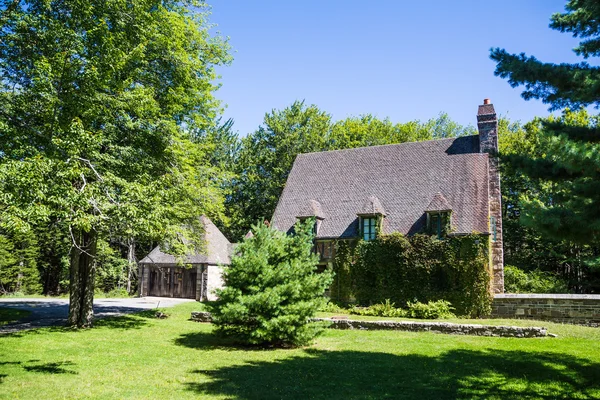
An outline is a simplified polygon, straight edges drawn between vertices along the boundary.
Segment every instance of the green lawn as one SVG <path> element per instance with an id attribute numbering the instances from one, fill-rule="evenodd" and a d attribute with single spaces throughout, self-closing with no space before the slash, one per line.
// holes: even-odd
<path id="1" fill-rule="evenodd" d="M 600 398 L 600 329 L 542 323 L 561 337 L 529 339 L 473 337 L 389 331 L 326 331 L 311 347 L 289 350 L 267 350 L 236 348 L 212 335 L 212 325 L 188 321 L 190 311 L 198 309 L 199 304 L 187 303 L 166 311 L 172 315 L 166 319 L 153 319 L 150 312 L 99 322 L 95 329 L 84 331 L 72 331 L 61 328 L 51 328 L 0 337 L 0 398 L 70 398 L 113 399 L 117 398 L 162 399 L 210 398 L 263 399 L 374 399 L 391 398 L 428 399 L 483 398 L 507 399 Z"/>
<path id="2" fill-rule="evenodd" d="M 30 314 L 30 311 L 11 309 L 13 308 L 0 307 L 0 326 L 13 322 L 17 321 L 20 319 L 24 318 Z"/>

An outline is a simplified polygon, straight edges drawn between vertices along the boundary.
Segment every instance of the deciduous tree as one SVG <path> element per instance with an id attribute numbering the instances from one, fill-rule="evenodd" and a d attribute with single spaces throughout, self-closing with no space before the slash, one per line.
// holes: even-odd
<path id="1" fill-rule="evenodd" d="M 56 219 L 67 227 L 72 246 L 70 257 L 70 297 L 69 324 L 82 327 L 91 325 L 97 241 L 110 235 L 131 238 L 141 235 L 174 238 L 183 221 L 192 228 L 196 217 L 221 200 L 215 171 L 202 162 L 201 150 L 192 139 L 191 131 L 205 129 L 212 124 L 218 110 L 218 101 L 213 97 L 216 75 L 213 66 L 229 62 L 228 45 L 220 38 L 210 36 L 206 4 L 193 0 L 176 1 L 136 0 L 80 1 L 5 0 L 0 2 L 0 100 L 3 105 L 0 115 L 0 220 L 7 229 L 20 230 L 30 223 Z"/>

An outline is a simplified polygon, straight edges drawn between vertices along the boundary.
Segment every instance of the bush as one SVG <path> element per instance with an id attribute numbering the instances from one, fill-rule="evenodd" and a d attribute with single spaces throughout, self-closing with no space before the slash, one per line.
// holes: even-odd
<path id="1" fill-rule="evenodd" d="M 130 297 L 130 295 L 125 288 L 116 288 L 106 293 L 105 296 L 108 298 L 125 298 Z"/>
<path id="2" fill-rule="evenodd" d="M 569 293 L 566 282 L 549 272 L 534 270 L 527 272 L 513 266 L 507 264 L 504 268 L 504 277 L 505 291 L 508 293 Z"/>
<path id="3" fill-rule="evenodd" d="M 224 289 L 216 291 L 220 299 L 212 306 L 213 321 L 218 333 L 232 338 L 244 344 L 278 346 L 302 345 L 311 341 L 320 330 L 320 325 L 308 321 L 326 302 L 324 295 L 325 289 L 331 284 L 332 274 L 329 270 L 318 274 L 315 269 L 319 257 L 312 253 L 314 219 L 296 225 L 295 234 L 290 236 L 262 224 L 253 226 L 254 236 L 246 239 L 237 247 L 230 266 L 224 267 Z"/>
<path id="4" fill-rule="evenodd" d="M 391 303 L 388 298 L 384 303 L 376 304 L 369 307 L 353 307 L 350 311 L 351 314 L 369 316 L 392 317 L 406 317 L 406 311 L 400 308 L 395 308 L 395 303 Z"/>
<path id="5" fill-rule="evenodd" d="M 443 319 L 456 317 L 452 311 L 454 309 L 448 301 L 442 300 L 437 301 L 430 301 L 426 304 L 418 302 L 413 303 L 409 301 L 407 316 L 412 318 L 425 319 Z"/>
<path id="6" fill-rule="evenodd" d="M 347 312 L 347 310 L 340 306 L 336 304 L 331 302 L 327 302 L 326 304 L 321 307 L 318 311 L 322 312 L 337 313 L 343 313 Z"/>

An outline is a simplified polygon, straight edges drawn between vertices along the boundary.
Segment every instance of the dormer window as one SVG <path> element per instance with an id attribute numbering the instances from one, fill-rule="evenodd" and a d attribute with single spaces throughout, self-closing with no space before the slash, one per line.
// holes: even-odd
<path id="1" fill-rule="evenodd" d="M 452 209 L 445 197 L 440 192 L 436 193 L 425 211 L 427 215 L 427 232 L 432 235 L 436 235 L 440 239 L 447 235 L 451 229 L 451 215 Z"/>
<path id="2" fill-rule="evenodd" d="M 449 232 L 450 222 L 450 218 L 451 214 L 450 211 L 442 211 L 440 212 L 428 212 L 428 233 L 435 235 L 440 239 L 446 236 Z"/>
<path id="3" fill-rule="evenodd" d="M 381 229 L 383 218 L 385 214 L 383 207 L 377 197 L 373 196 L 370 196 L 363 205 L 358 214 L 359 220 L 359 234 L 361 238 L 366 241 L 370 241 L 375 239 Z"/>
<path id="4" fill-rule="evenodd" d="M 377 233 L 377 217 L 361 217 L 361 223 L 362 239 L 366 241 L 375 240 Z"/>

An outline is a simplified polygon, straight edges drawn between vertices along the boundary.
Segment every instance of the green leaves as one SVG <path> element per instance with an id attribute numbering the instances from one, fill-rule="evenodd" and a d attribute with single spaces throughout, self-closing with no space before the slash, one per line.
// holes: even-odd
<path id="1" fill-rule="evenodd" d="M 330 271 L 316 273 L 317 256 L 312 251 L 312 228 L 314 220 L 298 225 L 294 237 L 261 224 L 253 226 L 254 236 L 247 239 L 237 247 L 231 265 L 224 268 L 224 278 L 225 288 L 218 292 L 219 298 L 213 310 L 214 322 L 221 333 L 248 344 L 259 345 L 301 345 L 311 340 L 318 331 L 308 321 L 325 302 L 324 292 L 331 282 L 332 276 Z"/>

